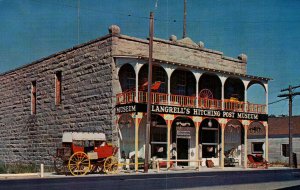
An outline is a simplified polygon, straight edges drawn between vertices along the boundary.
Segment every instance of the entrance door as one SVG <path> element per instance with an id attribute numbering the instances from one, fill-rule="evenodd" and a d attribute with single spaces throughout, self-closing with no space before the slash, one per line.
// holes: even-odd
<path id="1" fill-rule="evenodd" d="M 177 159 L 183 159 L 187 160 L 189 157 L 188 158 L 189 143 L 189 139 L 179 138 L 177 138 Z M 178 162 L 177 165 L 180 166 L 188 166 L 188 162 Z"/>

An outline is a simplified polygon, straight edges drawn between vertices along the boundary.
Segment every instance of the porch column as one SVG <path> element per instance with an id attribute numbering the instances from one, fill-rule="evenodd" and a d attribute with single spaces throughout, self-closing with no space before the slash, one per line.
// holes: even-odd
<path id="1" fill-rule="evenodd" d="M 225 91 L 225 87 L 223 86 L 225 86 L 225 82 L 227 78 L 224 76 L 219 76 L 219 77 L 221 81 L 222 86 L 221 89 L 221 96 L 222 106 L 222 110 L 226 109 L 225 108 L 224 100 L 224 96 L 225 92 L 223 91 Z"/>
<path id="2" fill-rule="evenodd" d="M 171 158 L 170 154 L 171 152 L 172 147 L 171 144 L 171 126 L 172 120 L 167 120 L 167 160 L 168 160 L 167 164 L 167 168 L 171 167 L 170 166 L 170 162 L 169 161 Z"/>
<path id="3" fill-rule="evenodd" d="M 247 91 L 245 88 L 244 95 L 244 111 L 247 112 L 248 110 L 247 96 Z"/>
<path id="4" fill-rule="evenodd" d="M 266 134 L 265 139 L 265 151 L 264 149 L 265 153 L 264 151 L 265 156 L 264 154 L 266 160 L 269 161 L 269 155 L 268 157 L 269 150 L 268 135 L 268 124 L 266 121 L 264 126 L 265 128 L 265 134 L 266 132 L 265 136 Z"/>
<path id="5" fill-rule="evenodd" d="M 268 84 L 264 84 L 265 88 L 265 92 L 266 104 L 266 109 L 265 110 L 267 115 L 268 113 Z"/>
<path id="6" fill-rule="evenodd" d="M 196 160 L 197 160 L 201 159 L 199 157 L 199 130 L 200 122 L 195 122 L 196 126 L 195 124 L 196 130 L 196 140 L 195 138 L 196 142 L 196 148 L 195 152 L 196 156 L 196 158 L 195 156 Z M 199 168 L 197 169 L 200 169 L 201 165 L 199 162 L 196 162 L 196 163 Z"/>
<path id="7" fill-rule="evenodd" d="M 160 65 L 164 68 L 167 74 L 168 78 L 168 87 L 167 85 L 168 91 L 168 105 L 172 104 L 171 103 L 170 100 L 171 102 L 171 96 L 170 98 L 171 94 L 170 90 L 171 88 L 171 76 L 173 72 L 176 68 L 176 66 L 172 65 L 164 64 Z"/>
<path id="8" fill-rule="evenodd" d="M 245 80 L 247 81 L 243 80 L 244 88 L 245 88 L 244 93 L 244 103 L 245 107 L 244 105 L 244 111 L 247 112 L 248 110 L 247 95 L 247 88 L 250 81 Z"/>
<path id="9" fill-rule="evenodd" d="M 221 124 L 221 165 L 220 163 L 222 170 L 224 167 L 224 150 L 225 144 L 224 146 L 225 142 L 225 134 L 224 136 L 225 128 L 226 124 Z"/>
<path id="10" fill-rule="evenodd" d="M 139 119 L 136 115 L 135 120 L 135 170 L 137 173 L 138 169 L 138 154 L 139 152 L 138 147 L 138 143 L 139 137 L 138 139 L 139 125 Z"/>
<path id="11" fill-rule="evenodd" d="M 170 83 L 171 77 L 170 79 L 171 75 L 172 74 L 169 75 L 168 73 L 168 88 L 167 86 L 168 90 L 168 105 L 172 104 L 171 103 L 170 100 L 171 102 L 171 96 L 170 98 L 171 92 L 170 91 L 171 85 L 171 81 Z"/>
<path id="12" fill-rule="evenodd" d="M 139 79 L 138 77 L 140 68 L 142 67 L 142 64 L 137 62 L 134 67 L 136 77 L 135 78 L 136 81 L 134 82 L 136 82 L 135 87 L 135 102 L 138 102 L 139 100 L 138 88 L 139 86 L 138 81 L 139 83 Z"/>
<path id="13" fill-rule="evenodd" d="M 195 104 L 196 102 L 196 108 L 200 107 L 199 106 L 199 81 L 202 74 L 203 73 L 201 73 L 198 71 L 192 71 L 195 77 L 196 81 L 196 99 Z"/>
<path id="14" fill-rule="evenodd" d="M 247 160 L 248 160 L 247 156 L 248 152 L 247 148 L 248 146 L 247 138 L 248 126 L 250 125 L 244 125 L 244 141 L 245 145 L 244 150 L 244 166 L 245 170 L 247 167 Z"/>

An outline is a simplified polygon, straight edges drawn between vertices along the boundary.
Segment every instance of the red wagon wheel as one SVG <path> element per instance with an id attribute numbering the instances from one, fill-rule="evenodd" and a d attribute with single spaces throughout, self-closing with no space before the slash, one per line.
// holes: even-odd
<path id="1" fill-rule="evenodd" d="M 200 99 L 201 98 L 208 99 L 213 99 L 213 93 L 208 89 L 202 89 L 199 94 Z"/>

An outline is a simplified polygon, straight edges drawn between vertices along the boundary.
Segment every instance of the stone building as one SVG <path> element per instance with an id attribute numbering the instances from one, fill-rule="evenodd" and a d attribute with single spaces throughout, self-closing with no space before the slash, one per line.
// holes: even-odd
<path id="1" fill-rule="evenodd" d="M 109 140 L 118 145 L 127 156 L 135 159 L 144 158 L 145 122 L 145 114 L 147 97 L 148 49 L 148 40 L 139 39 L 121 34 L 119 27 L 114 25 L 109 28 L 109 34 L 100 38 L 77 46 L 36 61 L 32 63 L 0 75 L 0 84 L 1 92 L 0 100 L 1 108 L 0 159 L 7 163 L 15 162 L 43 164 L 51 165 L 51 159 L 56 149 L 60 144 L 63 131 L 90 131 L 105 132 Z M 217 165 L 225 166 L 224 160 L 228 157 L 235 157 L 239 166 L 247 167 L 247 154 L 250 150 L 247 146 L 248 130 L 254 126 L 258 126 L 264 129 L 264 141 L 266 145 L 266 156 L 268 160 L 268 125 L 267 120 L 268 106 L 268 78 L 246 75 L 247 56 L 242 54 L 236 58 L 227 57 L 221 52 L 205 48 L 203 42 L 195 43 L 189 38 L 177 40 L 176 36 L 171 36 L 169 40 L 155 39 L 153 56 L 154 62 L 153 70 L 152 103 L 151 141 L 150 156 L 168 159 L 174 158 L 187 160 L 210 159 Z M 247 90 L 254 84 L 259 84 L 265 91 L 266 104 L 258 104 L 247 102 Z M 177 149 L 175 156 L 170 152 L 173 147 Z M 195 165 L 192 162 L 177 164 L 188 165 Z"/>
<path id="2" fill-rule="evenodd" d="M 269 129 L 269 162 L 274 163 L 278 163 L 289 164 L 289 128 L 288 123 L 290 117 L 285 116 L 281 117 L 271 117 L 268 119 Z M 299 159 L 300 151 L 300 116 L 294 116 L 291 118 L 292 128 L 291 132 L 293 140 L 293 153 L 296 153 L 298 159 Z M 251 149 L 250 153 L 255 154 L 259 154 L 263 153 L 262 147 L 264 138 L 262 133 L 255 133 L 249 138 L 248 145 Z"/>

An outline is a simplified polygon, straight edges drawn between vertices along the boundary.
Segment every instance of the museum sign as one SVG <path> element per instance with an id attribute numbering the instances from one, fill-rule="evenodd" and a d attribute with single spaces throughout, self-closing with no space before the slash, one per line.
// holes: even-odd
<path id="1" fill-rule="evenodd" d="M 224 118 L 239 119 L 250 120 L 267 121 L 268 119 L 268 115 L 266 114 L 249 113 L 245 112 L 225 111 L 221 110 L 204 109 L 198 108 L 183 107 L 164 105 L 158 105 L 152 104 L 151 107 L 151 112 L 153 113 L 174 114 L 183 115 L 198 116 L 211 117 Z M 147 105 L 145 104 L 129 104 L 125 105 L 120 105 L 116 106 L 116 112 L 117 114 L 134 112 L 146 112 L 147 110 Z"/>

